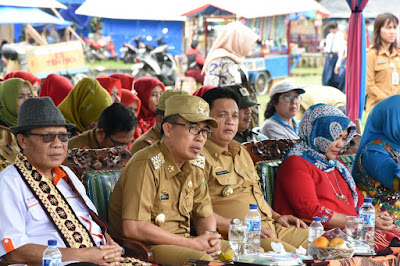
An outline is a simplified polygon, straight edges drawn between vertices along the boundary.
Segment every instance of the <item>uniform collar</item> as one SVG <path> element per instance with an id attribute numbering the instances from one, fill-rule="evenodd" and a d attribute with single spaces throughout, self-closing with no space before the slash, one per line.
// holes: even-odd
<path id="1" fill-rule="evenodd" d="M 272 118 L 273 118 L 282 125 L 285 126 L 289 127 L 293 132 L 297 134 L 298 132 L 297 133 L 298 127 L 298 123 L 294 120 L 296 119 L 292 118 L 292 122 L 296 127 L 296 129 L 292 127 L 292 126 L 288 124 L 276 113 L 275 112 L 272 116 Z"/>
<path id="2" fill-rule="evenodd" d="M 88 139 L 89 147 L 91 147 L 93 149 L 99 149 L 101 148 L 96 137 L 96 132 L 97 128 L 95 128 L 88 131 Z"/>
<path id="3" fill-rule="evenodd" d="M 167 178 L 171 178 L 178 175 L 179 177 L 183 175 L 188 175 L 191 173 L 192 169 L 190 162 L 186 161 L 182 166 L 182 168 L 179 168 L 173 158 L 171 154 L 165 145 L 162 140 L 159 143 L 159 147 L 161 152 L 164 157 L 165 162 L 164 163 L 165 175 Z"/>
<path id="4" fill-rule="evenodd" d="M 227 152 L 221 147 L 211 140 L 207 140 L 205 144 L 205 147 L 208 152 L 214 157 L 217 159 L 218 159 L 220 155 L 224 153 L 233 156 L 231 157 L 235 157 L 238 154 L 240 154 L 240 145 L 237 141 L 233 140 L 230 142 L 228 146 L 229 152 Z"/>
<path id="5" fill-rule="evenodd" d="M 152 127 L 151 131 L 152 129 L 158 139 L 161 139 L 161 130 L 156 124 Z"/>
<path id="6" fill-rule="evenodd" d="M 394 48 L 392 52 L 389 57 L 393 57 L 399 54 L 398 50 L 396 49 L 398 48 Z M 386 50 L 382 47 L 380 47 L 378 54 L 379 55 L 386 55 L 386 52 L 385 54 Z"/>
<path id="7" fill-rule="evenodd" d="M 57 185 L 60 180 L 63 179 L 67 182 L 68 182 L 68 175 L 66 174 L 64 170 L 59 167 L 52 169 L 53 175 L 53 181 L 54 185 Z"/>

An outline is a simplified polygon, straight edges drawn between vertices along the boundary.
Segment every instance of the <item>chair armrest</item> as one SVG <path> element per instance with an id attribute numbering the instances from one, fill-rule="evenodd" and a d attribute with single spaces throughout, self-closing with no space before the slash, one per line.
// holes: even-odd
<path id="1" fill-rule="evenodd" d="M 127 257 L 133 257 L 137 258 L 141 260 L 149 261 L 153 261 L 153 256 L 152 252 L 147 246 L 147 245 L 140 241 L 125 238 L 113 237 L 113 240 L 119 244 L 119 245 L 125 249 L 125 253 L 124 256 Z"/>
<path id="2" fill-rule="evenodd" d="M 217 230 L 218 232 L 224 240 L 228 240 L 229 228 L 227 227 L 221 226 L 217 226 Z"/>

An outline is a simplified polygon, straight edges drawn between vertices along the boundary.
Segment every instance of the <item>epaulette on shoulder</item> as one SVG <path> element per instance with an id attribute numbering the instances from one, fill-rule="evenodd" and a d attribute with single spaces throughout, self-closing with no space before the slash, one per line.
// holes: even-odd
<path id="1" fill-rule="evenodd" d="M 151 145 L 157 142 L 158 140 L 156 138 L 152 137 L 148 137 L 144 139 L 145 142 Z"/>
<path id="2" fill-rule="evenodd" d="M 206 168 L 205 167 L 205 157 L 200 155 L 195 159 L 190 161 L 191 164 L 196 166 L 202 169 Z"/>
<path id="3" fill-rule="evenodd" d="M 151 161 L 155 170 L 159 169 L 164 163 L 165 161 L 163 154 L 161 152 L 157 154 L 150 158 Z"/>

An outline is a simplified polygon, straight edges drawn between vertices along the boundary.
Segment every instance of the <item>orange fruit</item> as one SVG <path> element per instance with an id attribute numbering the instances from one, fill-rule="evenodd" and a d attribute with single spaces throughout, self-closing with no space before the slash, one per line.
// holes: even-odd
<path id="1" fill-rule="evenodd" d="M 328 247 L 329 243 L 329 241 L 326 237 L 322 236 L 321 236 L 317 238 L 312 242 L 312 243 L 313 246 L 318 247 L 322 247 L 320 248 L 327 247 Z"/>
<path id="2" fill-rule="evenodd" d="M 347 247 L 343 239 L 341 238 L 333 238 L 329 243 L 328 247 L 341 248 L 345 248 Z"/>

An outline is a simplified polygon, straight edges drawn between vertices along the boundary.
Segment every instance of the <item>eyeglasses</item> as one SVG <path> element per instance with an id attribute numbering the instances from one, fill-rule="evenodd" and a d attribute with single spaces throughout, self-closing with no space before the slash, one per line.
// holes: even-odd
<path id="1" fill-rule="evenodd" d="M 301 101 L 302 97 L 299 95 L 291 96 L 293 95 L 283 95 L 279 97 L 283 98 L 287 103 L 289 103 L 293 101 L 297 103 Z"/>
<path id="2" fill-rule="evenodd" d="M 194 135 L 198 135 L 201 133 L 204 138 L 210 138 L 212 134 L 212 130 L 208 129 L 203 129 L 199 126 L 194 124 L 186 124 L 175 122 L 166 121 L 166 122 L 171 124 L 184 126 L 188 128 L 189 129 L 189 133 Z"/>
<path id="3" fill-rule="evenodd" d="M 122 142 L 114 141 L 111 136 L 112 135 L 108 135 L 108 137 L 112 142 L 114 146 L 121 146 L 126 147 L 130 145 L 133 141 L 133 139 L 129 142 Z"/>
<path id="4" fill-rule="evenodd" d="M 30 136 L 41 136 L 43 140 L 44 143 L 50 143 L 55 141 L 55 140 L 57 136 L 59 140 L 64 143 L 67 143 L 71 135 L 71 133 L 55 133 L 57 134 L 51 133 L 44 134 L 28 132 L 23 135 Z"/>

